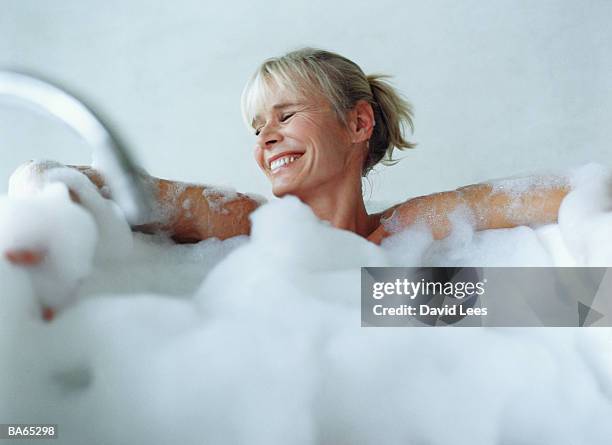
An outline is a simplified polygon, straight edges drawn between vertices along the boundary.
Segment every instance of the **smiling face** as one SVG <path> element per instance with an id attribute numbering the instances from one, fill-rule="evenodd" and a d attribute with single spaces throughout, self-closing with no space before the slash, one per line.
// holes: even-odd
<path id="1" fill-rule="evenodd" d="M 322 193 L 340 183 L 350 165 L 354 164 L 355 150 L 351 150 L 352 144 L 350 134 L 346 127 L 338 118 L 328 101 L 320 95 L 312 94 L 307 97 L 281 87 L 271 87 L 253 122 L 256 136 L 255 158 L 260 168 L 272 183 L 273 194 L 278 197 L 290 194 L 297 196 L 303 200 L 314 193 Z"/>

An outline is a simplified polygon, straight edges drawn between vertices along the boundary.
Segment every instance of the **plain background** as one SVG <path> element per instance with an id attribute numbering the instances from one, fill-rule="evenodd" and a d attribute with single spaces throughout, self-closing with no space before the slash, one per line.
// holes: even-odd
<path id="1" fill-rule="evenodd" d="M 366 198 L 393 202 L 488 179 L 541 170 L 562 169 L 594 161 L 612 166 L 612 31 L 612 1 L 430 1 L 365 1 L 335 2 L 315 0 L 253 2 L 232 0 L 209 2 L 186 0 L 168 2 L 65 0 L 57 3 L 29 0 L 1 1 L 0 6 L 0 66 L 39 73 L 80 93 L 110 117 L 128 141 L 140 163 L 154 176 L 221 185 L 271 196 L 265 177 L 260 173 L 252 157 L 254 138 L 242 122 L 239 103 L 244 84 L 260 61 L 301 46 L 314 46 L 336 51 L 356 61 L 366 73 L 379 72 L 394 75 L 394 83 L 414 106 L 417 149 L 400 154 L 404 159 L 394 167 L 381 167 L 370 176 Z M 0 106 L 0 193 L 6 193 L 9 174 L 26 159 L 48 158 L 67 163 L 90 163 L 90 149 L 62 126 L 30 110 Z"/>

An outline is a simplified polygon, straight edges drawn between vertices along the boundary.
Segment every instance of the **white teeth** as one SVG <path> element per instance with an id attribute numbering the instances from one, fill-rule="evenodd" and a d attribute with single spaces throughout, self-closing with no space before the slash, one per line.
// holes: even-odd
<path id="1" fill-rule="evenodd" d="M 292 156 L 287 156 L 274 160 L 270 165 L 270 170 L 274 171 L 285 165 L 290 163 L 298 159 L 302 155 L 298 156 L 296 156 L 290 155 Z"/>

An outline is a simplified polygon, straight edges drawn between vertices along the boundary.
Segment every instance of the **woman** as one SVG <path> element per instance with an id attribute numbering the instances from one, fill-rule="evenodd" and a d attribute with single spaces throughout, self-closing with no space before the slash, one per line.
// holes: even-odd
<path id="1" fill-rule="evenodd" d="M 243 93 L 242 106 L 244 118 L 256 134 L 255 160 L 270 181 L 274 196 L 293 195 L 309 206 L 320 219 L 328 221 L 337 228 L 351 231 L 375 243 L 417 221 L 428 223 L 436 240 L 445 237 L 450 231 L 449 214 L 460 207 L 471 213 L 476 230 L 543 224 L 556 221 L 560 201 L 569 191 L 569 183 L 561 177 L 538 182 L 519 193 L 496 188 L 489 184 L 479 184 L 409 200 L 383 212 L 369 215 L 366 210 L 362 194 L 362 179 L 378 162 L 391 163 L 394 148 L 405 149 L 415 147 L 402 136 L 402 129 L 413 128 L 411 106 L 379 75 L 366 76 L 355 63 L 337 54 L 317 49 L 304 48 L 264 62 L 249 81 Z M 249 214 L 259 206 L 259 201 L 243 194 L 227 195 L 210 187 L 187 184 L 147 177 L 165 216 L 133 228 L 142 232 L 165 231 L 178 242 L 195 242 L 210 237 L 227 238 L 250 232 Z M 26 265 L 39 263 L 43 254 L 27 251 L 14 251 L 4 253 L 14 263 Z M 100 174 L 88 167 L 76 167 L 84 173 L 101 189 L 104 185 Z M 79 201 L 78 191 L 71 191 L 72 200 Z M 39 164 L 32 164 L 30 168 L 45 169 Z"/>

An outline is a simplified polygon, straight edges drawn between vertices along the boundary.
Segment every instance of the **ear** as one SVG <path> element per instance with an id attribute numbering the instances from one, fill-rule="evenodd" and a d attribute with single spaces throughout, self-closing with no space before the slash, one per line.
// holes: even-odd
<path id="1" fill-rule="evenodd" d="M 364 100 L 359 100 L 349 113 L 349 128 L 351 132 L 352 142 L 357 143 L 368 141 L 372 135 L 375 122 L 373 109 L 370 103 Z"/>

